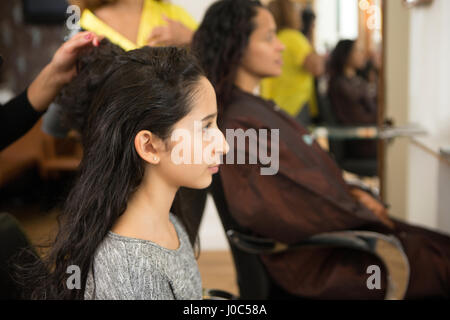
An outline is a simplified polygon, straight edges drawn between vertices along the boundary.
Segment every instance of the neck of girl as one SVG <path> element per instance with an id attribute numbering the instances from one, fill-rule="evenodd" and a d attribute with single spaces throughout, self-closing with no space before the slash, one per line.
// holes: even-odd
<path id="1" fill-rule="evenodd" d="M 156 174 L 151 170 L 146 170 L 142 183 L 134 194 L 130 198 L 127 204 L 127 208 L 123 214 L 117 221 L 112 229 L 113 232 L 127 236 L 149 240 L 154 237 L 158 238 L 158 235 L 162 234 L 172 227 L 169 216 L 170 210 L 178 188 L 170 185 L 161 177 Z"/>
<path id="2" fill-rule="evenodd" d="M 255 91 L 262 79 L 249 72 L 240 66 L 237 72 L 235 83 L 236 86 L 245 92 L 252 94 L 255 94 Z"/>

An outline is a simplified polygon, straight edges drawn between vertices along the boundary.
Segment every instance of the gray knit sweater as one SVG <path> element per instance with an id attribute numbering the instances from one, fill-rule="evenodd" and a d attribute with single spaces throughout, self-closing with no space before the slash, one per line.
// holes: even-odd
<path id="1" fill-rule="evenodd" d="M 177 232 L 180 244 L 179 248 L 175 250 L 166 249 L 150 241 L 123 237 L 110 231 L 96 251 L 94 262 L 95 286 L 95 295 L 92 274 L 89 271 L 84 298 L 88 299 L 129 300 L 145 300 L 149 299 L 164 300 L 181 299 L 185 300 L 202 298 L 202 285 L 199 271 L 189 239 L 182 225 L 175 216 L 171 214 L 170 218 L 174 225 Z"/>

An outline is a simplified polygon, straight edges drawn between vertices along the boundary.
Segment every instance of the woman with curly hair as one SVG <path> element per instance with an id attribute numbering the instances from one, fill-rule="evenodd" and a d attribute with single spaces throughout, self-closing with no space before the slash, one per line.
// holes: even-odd
<path id="1" fill-rule="evenodd" d="M 234 143 L 230 153 L 239 159 L 258 159 L 257 164 L 240 165 L 228 159 L 221 169 L 220 175 L 228 208 L 236 222 L 250 233 L 289 244 L 296 244 L 319 233 L 347 230 L 364 230 L 393 235 L 401 242 L 410 264 L 410 279 L 406 299 L 450 297 L 450 240 L 448 236 L 409 225 L 390 218 L 387 210 L 381 202 L 368 193 L 346 183 L 342 177 L 342 172 L 331 158 L 314 140 L 308 131 L 273 103 L 253 94 L 262 79 L 279 75 L 282 69 L 282 52 L 284 47 L 276 37 L 276 24 L 270 12 L 257 1 L 245 0 L 220 0 L 210 7 L 193 40 L 193 48 L 216 90 L 219 104 L 219 125 L 222 131 L 227 130 L 279 130 L 279 141 L 267 137 L 267 147 L 273 152 L 277 147 L 279 171 L 272 175 L 261 175 L 261 169 L 268 165 L 251 146 L 261 141 L 250 135 L 250 142 L 244 147 Z M 291 298 L 330 299 L 373 299 L 384 298 L 386 291 L 387 275 L 380 259 L 366 253 L 353 250 L 328 247 L 305 247 L 301 249 L 270 255 L 260 255 L 261 259 L 273 281 Z M 381 290 L 370 290 L 367 286 L 368 266 L 378 265 L 382 271 Z"/>
<path id="2" fill-rule="evenodd" d="M 72 127 L 81 133 L 84 152 L 76 183 L 70 193 L 59 218 L 59 230 L 51 249 L 42 262 L 21 270 L 27 288 L 32 288 L 31 299 L 202 299 L 201 279 L 183 219 L 169 212 L 177 190 L 182 186 L 197 189 L 205 188 L 211 183 L 213 174 L 217 172 L 221 153 L 225 152 L 226 142 L 220 133 L 221 141 L 206 142 L 206 136 L 218 131 L 216 124 L 217 108 L 214 90 L 193 56 L 185 50 L 173 47 L 155 48 L 148 47 L 126 52 L 104 40 L 99 48 L 81 58 L 79 75 L 63 91 L 59 100 L 66 107 L 65 111 Z M 178 144 L 171 134 L 180 130 L 192 137 L 191 144 L 182 149 L 183 157 L 189 161 L 176 162 L 173 153 Z M 192 161 L 196 151 L 192 145 L 202 145 L 202 162 Z M 80 281 L 71 282 L 70 274 L 79 269 Z"/>

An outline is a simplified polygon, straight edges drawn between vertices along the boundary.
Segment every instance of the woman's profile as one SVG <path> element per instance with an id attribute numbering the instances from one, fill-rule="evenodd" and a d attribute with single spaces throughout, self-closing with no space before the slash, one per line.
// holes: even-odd
<path id="1" fill-rule="evenodd" d="M 204 137 L 213 131 L 218 132 L 216 123 L 217 109 L 215 92 L 194 58 L 185 50 L 173 47 L 157 48 L 147 47 L 127 52 L 103 40 L 100 46 L 81 59 L 79 74 L 71 84 L 64 89 L 59 99 L 66 108 L 66 114 L 73 128 L 81 133 L 84 152 L 77 180 L 67 199 L 59 219 L 59 230 L 51 250 L 35 268 L 22 271 L 35 281 L 31 298 L 46 299 L 202 299 L 201 279 L 183 219 L 172 214 L 170 209 L 177 190 L 181 187 L 200 189 L 208 187 L 217 171 L 221 155 L 227 146 L 223 136 L 219 131 L 221 143 L 207 142 Z M 202 145 L 201 152 L 215 161 L 208 161 L 175 163 L 172 152 L 177 142 L 172 139 L 172 132 L 180 130 L 201 141 L 191 141 Z M 68 269 L 75 267 L 81 271 L 80 289 L 67 287 Z M 194 159 L 194 150 L 183 149 L 182 153 L 188 154 Z"/>

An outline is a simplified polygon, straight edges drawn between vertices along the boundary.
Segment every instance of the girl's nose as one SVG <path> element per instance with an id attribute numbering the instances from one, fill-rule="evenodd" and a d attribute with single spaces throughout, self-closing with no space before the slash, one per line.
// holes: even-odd
<path id="1" fill-rule="evenodd" d="M 230 148 L 228 143 L 227 142 L 225 137 L 221 131 L 222 141 L 222 142 L 216 151 L 217 152 L 222 153 L 220 154 L 224 155 L 228 153 Z"/>
<path id="2" fill-rule="evenodd" d="M 285 45 L 278 39 L 277 38 L 277 42 L 278 46 L 277 47 L 278 51 L 282 51 L 281 52 L 285 50 Z"/>

